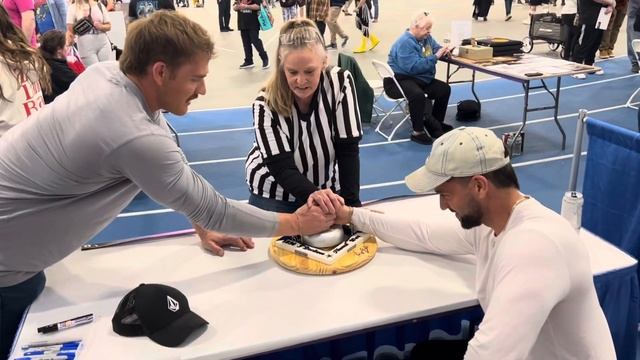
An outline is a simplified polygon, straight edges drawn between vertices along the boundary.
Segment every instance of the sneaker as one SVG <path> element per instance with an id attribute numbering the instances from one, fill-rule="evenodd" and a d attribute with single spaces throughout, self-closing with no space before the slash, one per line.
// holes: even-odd
<path id="1" fill-rule="evenodd" d="M 573 78 L 582 80 L 586 79 L 586 74 L 576 74 L 571 76 L 573 77 Z"/>
<path id="2" fill-rule="evenodd" d="M 327 45 L 326 46 L 325 48 L 329 50 L 336 50 L 337 48 L 337 44 L 335 43 L 331 43 Z"/>
<path id="3" fill-rule="evenodd" d="M 270 66 L 269 60 L 268 58 L 263 60 L 262 70 L 265 70 L 269 68 Z"/>
<path id="4" fill-rule="evenodd" d="M 341 47 L 345 47 L 349 39 L 349 38 L 350 37 L 346 36 L 342 39 L 341 46 Z"/>
<path id="5" fill-rule="evenodd" d="M 234 30 L 234 29 L 229 27 L 228 27 L 225 29 L 229 32 L 235 31 Z"/>
<path id="6" fill-rule="evenodd" d="M 602 69 L 600 70 L 599 70 L 593 73 L 596 75 L 604 75 L 604 71 Z"/>
<path id="7" fill-rule="evenodd" d="M 505 21 L 510 21 L 512 19 L 512 15 L 510 14 L 506 16 Z"/>
<path id="8" fill-rule="evenodd" d="M 377 23 L 378 21 L 377 17 L 376 19 L 375 17 L 372 21 L 373 23 Z"/>
<path id="9" fill-rule="evenodd" d="M 249 62 L 245 61 L 238 67 L 241 69 L 246 69 L 253 68 L 255 66 L 253 62 Z"/>
<path id="10" fill-rule="evenodd" d="M 616 56 L 614 55 L 612 50 L 607 50 L 608 56 L 610 58 L 612 58 Z"/>
<path id="11" fill-rule="evenodd" d="M 420 132 L 413 131 L 411 134 L 410 139 L 411 141 L 424 145 L 430 145 L 433 143 L 433 139 L 425 132 L 424 131 Z"/>
<path id="12" fill-rule="evenodd" d="M 484 22 L 488 21 L 487 17 L 485 17 L 484 16 L 483 21 L 486 21 Z"/>
<path id="13" fill-rule="evenodd" d="M 601 59 L 605 59 L 609 58 L 609 55 L 607 50 L 599 50 L 599 58 Z"/>

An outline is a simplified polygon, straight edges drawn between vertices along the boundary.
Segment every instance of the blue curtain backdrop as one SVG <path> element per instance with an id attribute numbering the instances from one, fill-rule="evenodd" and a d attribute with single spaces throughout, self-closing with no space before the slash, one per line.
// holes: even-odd
<path id="1" fill-rule="evenodd" d="M 589 145 L 583 185 L 584 201 L 582 226 L 626 252 L 638 260 L 640 255 L 640 134 L 636 132 L 589 117 L 586 122 L 586 127 L 589 138 Z M 635 332 L 628 334 L 634 338 L 616 337 L 616 329 L 622 329 L 625 321 L 626 311 L 631 310 L 628 328 L 635 327 L 638 321 L 638 274 L 635 275 L 636 284 L 628 284 L 630 288 L 618 287 L 608 287 L 606 282 L 602 282 L 599 287 L 596 280 L 599 296 L 613 332 L 619 358 L 621 358 L 621 348 L 628 352 L 633 351 L 635 360 Z M 615 298 L 631 296 L 636 305 L 636 309 L 615 309 Z M 626 359 L 628 354 L 624 353 Z"/>
<path id="2" fill-rule="evenodd" d="M 583 209 L 583 218 L 582 225 L 592 232 L 615 245 L 637 259 L 640 254 L 640 134 L 635 132 L 594 119 L 587 118 L 587 132 L 589 136 L 589 146 L 586 164 L 583 191 L 585 201 Z"/>

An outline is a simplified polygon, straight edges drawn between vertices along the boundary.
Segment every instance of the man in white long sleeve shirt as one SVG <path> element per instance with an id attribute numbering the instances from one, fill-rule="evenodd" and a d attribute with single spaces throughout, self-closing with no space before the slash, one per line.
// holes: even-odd
<path id="1" fill-rule="evenodd" d="M 443 353 L 439 343 L 427 341 L 415 347 L 412 356 L 421 359 L 510 360 L 612 360 L 616 358 L 611 335 L 596 295 L 587 249 L 567 221 L 532 198 L 522 194 L 505 146 L 491 131 L 479 128 L 457 128 L 434 141 L 433 149 L 424 166 L 406 177 L 406 184 L 412 191 L 420 193 L 434 190 L 440 195 L 440 209 L 453 211 L 458 221 L 431 223 L 427 220 L 411 220 L 344 206 L 337 211 L 337 223 L 351 223 L 357 228 L 404 249 L 441 254 L 474 254 L 477 260 L 476 287 L 479 302 L 485 313 L 484 319 L 472 339 L 457 349 L 458 356 Z"/>

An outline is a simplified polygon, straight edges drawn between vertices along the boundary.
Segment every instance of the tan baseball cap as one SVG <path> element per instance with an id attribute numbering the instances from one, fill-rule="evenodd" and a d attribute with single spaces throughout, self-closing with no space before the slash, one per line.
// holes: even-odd
<path id="1" fill-rule="evenodd" d="M 491 130 L 475 127 L 459 127 L 441 136 L 434 141 L 431 153 L 427 158 L 424 165 L 407 176 L 405 182 L 409 189 L 417 193 L 422 193 L 432 191 L 437 187 L 453 177 L 464 177 L 483 174 L 499 169 L 510 163 L 510 157 L 506 155 L 503 143 Z"/>

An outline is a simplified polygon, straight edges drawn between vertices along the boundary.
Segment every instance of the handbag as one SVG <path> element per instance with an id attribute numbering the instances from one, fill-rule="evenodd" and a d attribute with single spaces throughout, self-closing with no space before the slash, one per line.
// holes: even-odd
<path id="1" fill-rule="evenodd" d="M 458 102 L 457 107 L 456 120 L 462 122 L 477 121 L 480 117 L 480 107 L 479 103 L 475 100 L 465 100 Z"/>
<path id="2" fill-rule="evenodd" d="M 79 76 L 85 69 L 85 65 L 82 62 L 77 49 L 73 46 L 70 46 L 66 55 L 67 63 L 70 69 Z"/>
<path id="3" fill-rule="evenodd" d="M 88 33 L 93 29 L 94 29 L 93 23 L 91 19 L 87 17 L 83 17 L 77 21 L 76 22 L 73 26 L 73 29 L 74 33 L 80 36 Z"/>
<path id="4" fill-rule="evenodd" d="M 272 20 L 270 19 L 268 10 L 263 6 L 261 4 L 258 16 L 258 20 L 260 25 L 260 29 L 264 31 L 271 29 L 273 27 L 272 22 Z"/>
<path id="5" fill-rule="evenodd" d="M 89 7 L 89 15 L 80 19 L 75 22 L 72 28 L 75 34 L 80 35 L 78 36 L 84 35 L 90 32 L 90 31 L 94 29 L 93 21 L 91 18 L 91 7 Z"/>

